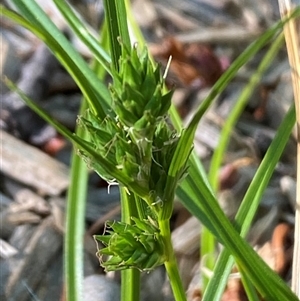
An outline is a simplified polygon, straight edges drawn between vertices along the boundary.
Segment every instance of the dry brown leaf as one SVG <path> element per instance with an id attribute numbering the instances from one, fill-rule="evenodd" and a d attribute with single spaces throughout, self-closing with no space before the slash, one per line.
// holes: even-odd
<path id="1" fill-rule="evenodd" d="M 170 37 L 165 39 L 161 45 L 151 48 L 151 52 L 153 56 L 166 60 L 171 56 L 172 60 L 170 68 L 170 71 L 175 74 L 179 81 L 186 86 L 196 85 L 205 86 L 211 86 L 216 82 L 223 72 L 221 63 L 210 47 L 206 45 L 196 44 L 185 45 L 172 37 Z"/>

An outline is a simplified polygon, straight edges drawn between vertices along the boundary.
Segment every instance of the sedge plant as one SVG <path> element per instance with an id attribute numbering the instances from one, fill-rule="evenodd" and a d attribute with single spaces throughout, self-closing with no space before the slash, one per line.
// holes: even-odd
<path id="1" fill-rule="evenodd" d="M 97 64 L 113 77 L 111 83 L 107 88 L 96 71 L 85 62 L 37 4 L 34 0 L 22 1 L 13 0 L 18 12 L 0 6 L 2 15 L 27 28 L 45 42 L 80 87 L 85 98 L 85 102 L 78 121 L 78 130 L 76 135 L 58 123 L 23 94 L 14 84 L 7 80 L 9 86 L 20 94 L 26 103 L 73 143 L 79 157 L 75 161 L 73 182 L 79 179 L 77 172 L 86 175 L 86 169 L 77 161 L 80 157 L 86 164 L 110 184 L 115 183 L 121 188 L 122 221 L 108 221 L 105 235 L 96 235 L 95 239 L 105 246 L 98 249 L 97 254 L 106 270 L 122 270 L 122 301 L 139 300 L 140 272 L 152 270 L 160 265 L 165 265 L 175 300 L 187 300 L 180 278 L 172 245 L 169 221 L 172 215 L 175 192 L 190 212 L 196 216 L 225 248 L 217 262 L 214 275 L 209 282 L 203 300 L 219 300 L 233 263 L 237 263 L 251 301 L 256 299 L 255 289 L 267 300 L 282 301 L 298 300 L 289 287 L 260 258 L 243 238 L 247 233 L 262 194 L 285 146 L 295 121 L 295 113 L 293 107 L 287 114 L 246 195 L 233 225 L 218 206 L 215 192 L 201 164 L 192 151 L 193 139 L 199 121 L 214 100 L 226 87 L 240 68 L 258 51 L 271 41 L 276 44 L 269 53 L 269 60 L 279 47 L 281 36 L 276 43 L 274 39 L 281 31 L 288 19 L 278 22 L 242 53 L 215 85 L 195 113 L 194 117 L 186 128 L 182 129 L 180 119 L 171 103 L 172 91 L 167 90 L 159 67 L 150 57 L 143 41 L 139 44 L 132 44 L 128 32 L 126 8 L 124 1 L 116 0 L 104 0 L 109 51 L 103 47 L 67 3 L 59 0 L 53 0 L 72 29 L 91 51 Z M 75 206 L 68 206 L 68 217 L 65 254 L 66 268 L 65 272 L 67 300 L 81 301 L 82 266 L 75 259 L 82 260 L 82 251 L 75 243 L 82 239 L 84 211 L 78 212 Z M 69 193 L 69 204 L 77 202 L 84 208 L 84 186 L 79 193 Z M 288 18 L 294 18 L 300 15 L 298 8 Z M 266 66 L 266 60 L 261 64 L 261 73 Z M 258 82 L 255 77 L 251 83 L 252 87 Z M 71 189 L 80 189 L 75 184 Z M 71 227 L 76 224 L 76 233 Z"/>

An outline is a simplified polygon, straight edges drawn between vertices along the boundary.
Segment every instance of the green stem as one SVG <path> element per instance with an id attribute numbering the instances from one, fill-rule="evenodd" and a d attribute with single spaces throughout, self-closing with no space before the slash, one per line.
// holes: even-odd
<path id="1" fill-rule="evenodd" d="M 171 234 L 170 229 L 169 220 L 160 220 L 162 221 L 158 221 L 160 230 L 165 243 L 165 248 L 166 248 L 165 252 L 168 257 L 164 264 L 167 272 L 168 276 L 172 289 L 174 297 L 176 301 L 187 301 L 185 293 L 179 273 L 177 263 L 172 244 L 171 239 Z"/>
<path id="2" fill-rule="evenodd" d="M 259 301 L 260 299 L 256 290 L 254 286 L 248 276 L 241 267 L 240 269 L 239 267 L 239 271 L 242 277 L 241 276 L 242 283 L 246 293 L 247 297 L 249 301 Z"/>
<path id="3" fill-rule="evenodd" d="M 139 197 L 140 196 L 135 195 L 135 203 L 137 208 L 139 219 L 142 220 L 147 219 L 147 205 L 145 201 Z"/>
<path id="4" fill-rule="evenodd" d="M 66 213 L 66 230 L 64 242 L 64 276 L 66 288 L 66 300 L 71 300 L 78 301 L 82 300 L 83 289 L 82 285 L 83 281 L 83 261 L 84 251 L 83 242 L 85 213 L 87 189 L 88 171 L 86 165 L 77 154 L 74 149 L 72 153 L 70 177 L 70 185 L 68 191 Z M 82 127 L 76 127 L 76 134 L 82 138 L 86 138 L 86 133 Z M 83 98 L 80 110 L 80 115 L 87 109 L 87 103 Z"/>
<path id="5" fill-rule="evenodd" d="M 121 301 L 139 301 L 140 299 L 140 271 L 136 269 L 127 269 L 121 271 Z"/>
<path id="6" fill-rule="evenodd" d="M 121 301 L 140 301 L 140 271 L 136 269 L 127 269 L 122 271 L 121 272 Z M 130 224 L 132 223 L 131 216 L 138 217 L 138 212 L 137 207 L 135 201 L 135 196 L 132 194 L 129 195 L 124 187 L 120 187 L 121 203 L 121 210 L 122 222 Z"/>
<path id="7" fill-rule="evenodd" d="M 204 266 L 209 270 L 212 271 L 214 267 L 216 258 L 215 256 L 216 240 L 212 233 L 205 227 L 203 227 L 201 235 L 200 244 L 200 250 L 201 258 L 204 262 Z M 202 280 L 200 284 L 201 286 L 202 291 L 205 291 L 206 288 L 210 279 L 211 278 L 204 273 L 202 275 Z"/>

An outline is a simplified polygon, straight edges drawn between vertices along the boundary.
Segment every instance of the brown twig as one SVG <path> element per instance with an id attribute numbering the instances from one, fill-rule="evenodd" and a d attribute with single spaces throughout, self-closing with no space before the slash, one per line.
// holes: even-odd
<path id="1" fill-rule="evenodd" d="M 285 270 L 286 270 L 287 266 L 287 265 L 290 261 L 291 257 L 288 253 L 287 250 L 287 244 L 289 239 L 289 235 L 291 232 L 291 228 L 288 224 L 284 223 L 279 223 L 276 227 L 273 232 L 271 244 L 272 250 L 274 252 L 275 262 L 274 270 L 279 274 L 282 275 Z"/>

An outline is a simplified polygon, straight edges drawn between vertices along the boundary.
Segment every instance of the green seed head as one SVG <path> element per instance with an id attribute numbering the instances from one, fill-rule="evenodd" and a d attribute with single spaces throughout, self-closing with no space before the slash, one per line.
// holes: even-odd
<path id="1" fill-rule="evenodd" d="M 138 196 L 146 201 L 154 216 L 159 217 L 169 217 L 173 204 L 173 198 L 177 184 L 184 172 L 185 168 L 174 177 L 169 175 L 169 170 L 178 142 L 178 136 L 169 123 L 167 117 L 167 113 L 171 103 L 172 91 L 166 91 L 164 81 L 158 65 L 152 62 L 146 49 L 139 54 L 137 48 L 127 49 L 122 43 L 122 55 L 120 59 L 118 70 L 113 69 L 113 81 L 110 87 L 112 99 L 112 111 L 102 120 L 89 111 L 80 119 L 80 123 L 84 126 L 89 133 L 91 147 L 115 167 L 116 171 L 113 177 L 109 175 L 109 171 L 100 164 L 86 152 L 82 151 L 81 154 L 93 169 L 105 179 L 118 182 L 126 186 L 127 190 L 133 193 L 137 193 L 137 186 L 144 192 Z M 126 183 L 122 182 L 123 178 L 130 179 Z M 168 186 L 168 195 L 164 194 Z"/>
<path id="2" fill-rule="evenodd" d="M 136 268 L 142 271 L 151 270 L 160 265 L 163 264 L 166 259 L 164 252 L 164 242 L 154 221 L 149 218 L 148 220 L 143 220 L 133 219 L 134 223 L 132 224 L 127 224 L 119 222 L 108 222 L 107 226 L 109 230 L 106 235 L 96 235 L 94 240 L 101 241 L 105 246 L 105 248 L 98 250 L 97 255 L 99 256 L 101 264 L 107 271 L 127 269 L 128 268 Z"/>
<path id="3" fill-rule="evenodd" d="M 154 124 L 157 117 L 164 116 L 171 105 L 171 93 L 164 91 L 164 81 L 161 75 L 159 65 L 152 63 L 147 51 L 146 48 L 139 57 L 137 47 L 130 49 L 128 49 L 122 44 L 123 51 L 122 56 L 120 59 L 120 66 L 119 71 L 115 71 L 113 75 L 114 80 L 111 89 L 114 108 L 120 119 L 123 124 L 131 127 L 144 116 L 144 112 L 146 111 L 152 116 L 152 124 Z"/>

